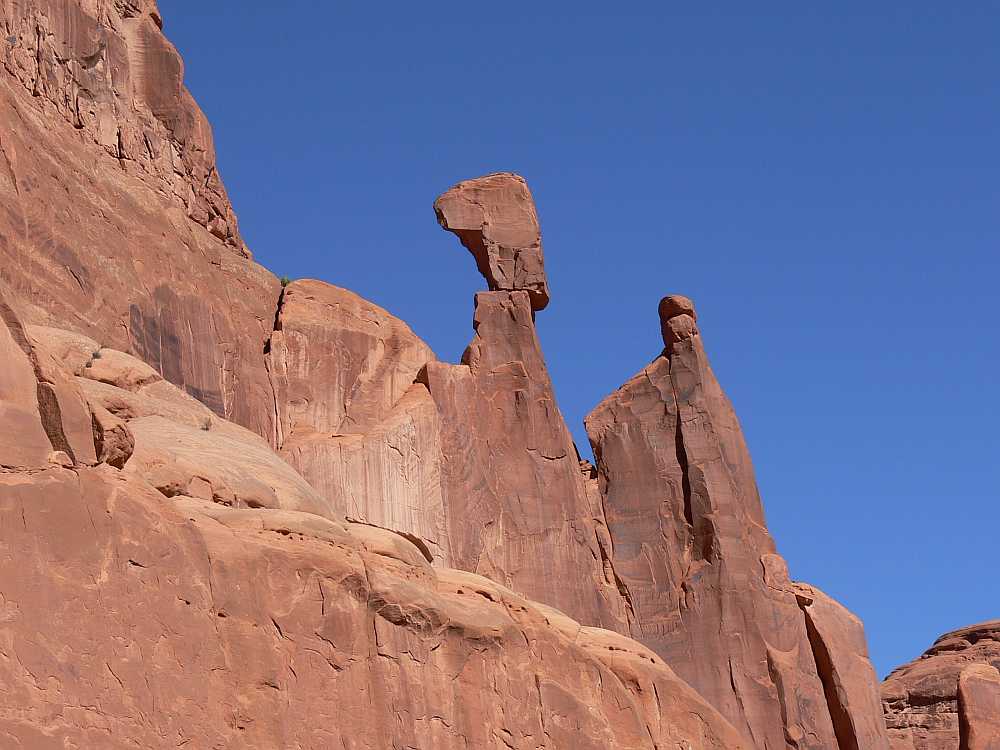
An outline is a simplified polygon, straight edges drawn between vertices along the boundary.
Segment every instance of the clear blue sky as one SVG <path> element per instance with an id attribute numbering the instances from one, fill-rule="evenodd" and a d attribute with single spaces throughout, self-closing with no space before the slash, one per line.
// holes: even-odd
<path id="1" fill-rule="evenodd" d="M 998 287 L 1000 6 L 995 3 L 735 3 L 532 3 L 162 2 L 166 31 L 186 57 L 188 85 L 214 125 L 221 171 L 255 257 L 279 275 L 320 278 L 356 291 L 405 319 L 445 359 L 456 360 L 471 336 L 472 294 L 483 285 L 468 252 L 435 224 L 431 201 L 454 182 L 495 170 L 515 170 L 527 177 L 539 207 L 553 302 L 539 317 L 539 330 L 564 414 L 585 453 L 584 414 L 659 352 L 656 303 L 667 292 L 693 297 L 716 372 L 736 406 L 753 454 L 771 529 L 795 576 L 825 589 L 863 617 L 878 674 L 916 656 L 942 631 L 1000 615 L 998 557 L 1000 518 Z"/>

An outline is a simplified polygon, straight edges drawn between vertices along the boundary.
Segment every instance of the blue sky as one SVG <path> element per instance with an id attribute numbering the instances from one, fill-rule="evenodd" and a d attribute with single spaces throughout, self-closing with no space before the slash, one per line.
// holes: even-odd
<path id="1" fill-rule="evenodd" d="M 582 450 L 589 452 L 581 420 L 591 408 L 659 353 L 656 303 L 667 292 L 693 297 L 713 366 L 739 413 L 753 455 L 771 529 L 795 577 L 821 587 L 863 617 L 879 676 L 922 652 L 940 632 L 1000 615 L 997 530 L 1000 526 L 998 283 L 1000 78 L 1000 6 L 994 3 L 773 3 L 764 8 L 743 3 L 528 3 L 192 2 L 162 4 L 166 32 L 186 58 L 187 83 L 214 125 L 221 171 L 256 259 L 281 276 L 318 278 L 352 289 L 402 317 L 444 359 L 457 360 L 471 336 L 472 294 L 483 286 L 470 255 L 436 225 L 431 203 L 457 180 L 503 169 L 525 175 L 538 203 L 553 301 L 537 322 L 563 412 Z"/>

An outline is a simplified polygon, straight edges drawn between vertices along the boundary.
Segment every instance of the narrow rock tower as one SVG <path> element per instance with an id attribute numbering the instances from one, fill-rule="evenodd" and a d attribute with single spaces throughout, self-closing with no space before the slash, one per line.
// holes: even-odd
<path id="1" fill-rule="evenodd" d="M 859 620 L 812 588 L 795 588 L 767 530 L 750 458 L 736 415 L 715 378 L 705 353 L 693 303 L 684 296 L 667 296 L 659 304 L 663 353 L 602 403 L 586 419 L 614 552 L 613 565 L 630 593 L 637 621 L 632 634 L 652 649 L 738 728 L 757 748 L 884 749 L 888 747 L 878 707 L 874 673 L 868 660 Z M 808 628 L 809 617 L 820 620 L 819 627 Z"/>
<path id="2" fill-rule="evenodd" d="M 441 416 L 442 490 L 448 514 L 453 565 L 487 576 L 523 594 L 558 608 L 581 622 L 628 633 L 629 628 L 625 602 L 616 583 L 602 509 L 589 498 L 575 445 L 559 410 L 534 327 L 534 314 L 549 302 L 537 213 L 526 180 L 515 174 L 501 173 L 459 183 L 437 199 L 434 209 L 443 228 L 455 233 L 472 253 L 491 290 L 475 294 L 474 336 L 459 365 L 429 362 L 422 375 Z"/>

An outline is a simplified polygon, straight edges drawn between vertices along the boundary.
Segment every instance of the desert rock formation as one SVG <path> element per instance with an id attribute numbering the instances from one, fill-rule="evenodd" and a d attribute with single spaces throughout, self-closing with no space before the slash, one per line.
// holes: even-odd
<path id="1" fill-rule="evenodd" d="M 51 326 L 84 334 L 108 347 L 135 355 L 217 413 L 269 439 L 274 432 L 273 398 L 261 352 L 271 332 L 280 285 L 275 276 L 251 261 L 237 231 L 235 217 L 217 172 L 210 126 L 182 84 L 183 64 L 160 30 L 160 15 L 151 0 L 115 2 L 108 0 L 30 0 L 0 3 L 3 60 L 0 91 L 0 274 L 17 300 L 25 323 Z"/>
<path id="2" fill-rule="evenodd" d="M 29 337 L 14 309 L 3 298 L 0 343 L 6 360 L 0 385 L 0 415 L 25 439 L 0 445 L 0 588 L 4 626 L 0 634 L 0 738 L 4 747 L 38 750 L 66 747 L 293 747 L 579 748 L 744 747 L 734 729 L 657 657 L 621 635 L 584 626 L 472 573 L 432 569 L 423 551 L 396 532 L 249 501 L 232 483 L 295 484 L 293 469 L 261 472 L 281 460 L 265 461 L 250 449 L 270 450 L 260 437 L 217 419 L 204 432 L 219 431 L 213 451 L 183 421 L 198 417 L 202 407 L 172 385 L 172 396 L 144 399 L 134 374 L 153 372 L 120 352 L 104 349 L 90 352 L 117 364 L 101 368 L 101 379 L 87 378 L 89 342 L 70 332 L 38 329 Z M 136 442 L 122 470 L 96 460 L 101 432 L 90 410 L 100 409 Z M 183 457 L 141 458 L 148 430 L 159 449 L 185 452 Z M 163 484 L 155 479 L 164 468 L 180 479 Z M 128 393 L 157 414 L 135 413 L 132 397 Z M 64 367 L 75 362 L 83 369 L 75 376 Z"/>
<path id="3" fill-rule="evenodd" d="M 511 173 L 496 173 L 457 184 L 437 199 L 434 206 L 440 225 L 455 234 L 472 254 L 491 291 L 524 291 L 528 293 L 532 309 L 537 311 L 545 308 L 549 301 L 549 290 L 545 273 L 539 221 L 533 198 L 526 182 L 521 176 Z"/>
<path id="4" fill-rule="evenodd" d="M 704 350 L 692 301 L 672 295 L 659 304 L 664 352 L 586 417 L 614 553 L 613 562 L 629 596 L 638 624 L 632 633 L 667 662 L 740 730 L 754 747 L 886 748 L 885 730 L 878 715 L 874 673 L 869 664 L 861 624 L 817 592 L 790 584 L 787 568 L 767 530 L 749 456 L 735 413 L 715 378 Z"/>
<path id="5" fill-rule="evenodd" d="M 267 363 L 275 394 L 277 434 L 276 444 L 282 456 L 346 517 L 393 529 L 423 540 L 434 559 L 448 565 L 450 554 L 440 475 L 440 428 L 437 411 L 425 386 L 414 382 L 425 364 L 435 359 L 432 351 L 398 318 L 347 290 L 312 279 L 291 282 L 283 291 L 268 348 Z"/>
<path id="6" fill-rule="evenodd" d="M 919 658 L 896 669 L 882 684 L 882 701 L 893 750 L 995 750 L 1000 747 L 1000 649 L 1000 621 L 990 621 L 944 634 Z"/>
<path id="7" fill-rule="evenodd" d="M 997 622 L 956 631 L 883 684 L 887 736 L 860 620 L 818 589 L 792 581 L 768 531 L 739 424 L 708 365 L 691 300 L 665 297 L 660 309 L 665 351 L 587 418 L 597 465 L 581 460 L 561 414 L 535 329 L 535 316 L 550 303 L 538 213 L 525 179 L 503 172 L 458 183 L 435 201 L 436 219 L 470 251 L 490 290 L 475 295 L 474 336 L 459 364 L 442 363 L 402 320 L 349 291 L 314 279 L 283 283 L 251 260 L 216 167 L 210 127 L 183 85 L 183 62 L 165 36 L 154 0 L 0 0 L 0 528 L 0 747 L 27 750 L 66 748 L 491 748 L 495 750 L 807 750 L 969 750 L 998 750 Z"/>
<path id="8" fill-rule="evenodd" d="M 524 279 L 514 272 L 508 276 L 510 290 L 481 292 L 475 295 L 474 336 L 458 366 L 431 360 L 420 375 L 437 407 L 441 422 L 442 492 L 448 515 L 453 565 L 485 575 L 525 595 L 556 607 L 582 621 L 629 633 L 628 611 L 613 569 L 601 508 L 593 503 L 579 465 L 579 455 L 557 405 L 535 329 L 531 287 L 545 287 L 536 211 L 524 179 L 507 173 L 461 182 L 437 199 L 435 207 L 444 227 L 459 234 L 468 247 L 471 241 L 459 229 L 482 221 L 491 259 L 504 258 L 511 245 L 537 250 L 537 274 Z M 478 263 L 491 288 L 496 285 L 490 271 Z"/>

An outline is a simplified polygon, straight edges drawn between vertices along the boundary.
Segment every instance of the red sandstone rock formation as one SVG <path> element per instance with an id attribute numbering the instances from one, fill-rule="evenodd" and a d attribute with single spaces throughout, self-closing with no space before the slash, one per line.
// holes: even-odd
<path id="1" fill-rule="evenodd" d="M 960 629 L 942 636 L 919 658 L 896 669 L 882 684 L 882 701 L 893 750 L 995 750 L 1000 747 L 1000 644 L 1000 621 L 991 621 Z"/>
<path id="2" fill-rule="evenodd" d="M 246 506 L 241 495 L 219 496 L 224 477 L 271 482 L 266 463 L 250 450 L 269 450 L 259 437 L 217 418 L 205 431 L 223 445 L 243 435 L 239 450 L 210 449 L 182 429 L 168 433 L 167 450 L 193 445 L 205 452 L 185 457 L 194 480 L 161 485 L 152 480 L 163 466 L 177 473 L 178 460 L 140 461 L 143 421 L 178 427 L 208 411 L 171 385 L 146 395 L 161 380 L 144 364 L 68 332 L 37 328 L 29 335 L 5 297 L 0 293 L 0 416 L 22 439 L 0 441 L 0 686 L 0 744 L 6 748 L 254 747 L 633 748 L 692 747 L 706 750 L 745 747 L 732 727 L 657 657 L 621 635 L 586 627 L 474 574 L 431 568 L 423 552 L 399 534 L 294 510 Z M 120 469 L 96 462 L 97 422 L 80 418 L 102 408 L 136 434 L 136 449 Z"/>
<path id="3" fill-rule="evenodd" d="M 468 246 L 472 241 L 457 228 L 477 223 L 463 218 L 467 205 L 481 216 L 491 258 L 504 259 L 510 246 L 536 248 L 539 274 L 523 279 L 516 272 L 506 276 L 514 290 L 477 293 L 475 298 L 474 337 L 458 366 L 430 361 L 421 376 L 440 412 L 443 498 L 448 520 L 453 565 L 485 575 L 523 594 L 556 607 L 584 622 L 628 633 L 628 614 L 613 572 L 600 508 L 592 503 L 579 468 L 579 456 L 559 410 L 534 328 L 534 305 L 529 287 L 544 288 L 539 241 L 537 219 L 526 185 L 520 177 L 502 173 L 460 183 L 440 197 L 434 205 L 445 227 L 459 234 Z M 495 286 L 489 271 L 479 264 L 491 287 Z"/>
<path id="4" fill-rule="evenodd" d="M 491 290 L 476 296 L 475 337 L 459 365 L 441 364 L 403 322 L 346 290 L 310 280 L 281 285 L 249 258 L 216 168 L 210 128 L 183 85 L 183 67 L 152 0 L 9 0 L 0 3 L 3 59 L 0 80 L 0 538 L 0 746 L 25 749 L 74 747 L 645 748 L 886 748 L 860 621 L 818 590 L 791 582 L 767 532 L 738 424 L 707 365 L 690 300 L 673 296 L 661 308 L 666 353 L 591 415 L 599 467 L 580 461 L 559 411 L 534 329 L 534 314 L 549 302 L 537 213 L 524 179 L 502 173 L 458 184 L 434 203 L 439 222 L 471 251 Z M 996 750 L 999 718 L 994 626 L 953 633 L 919 661 L 894 673 L 883 690 L 895 748 Z M 620 634 L 639 634 L 653 651 Z"/>
<path id="5" fill-rule="evenodd" d="M 161 33 L 156 5 L 148 0 L 123 2 L 66 0 L 0 1 L 2 67 L 0 73 L 0 275 L 15 296 L 26 322 L 74 330 L 115 349 L 134 354 L 216 412 L 270 439 L 274 432 L 273 399 L 261 351 L 272 329 L 280 285 L 275 277 L 249 259 L 216 168 L 210 127 L 182 84 L 183 67 L 179 55 Z"/>
<path id="6" fill-rule="evenodd" d="M 664 353 L 598 406 L 585 420 L 595 457 L 614 552 L 613 561 L 635 611 L 637 638 L 657 653 L 737 727 L 758 748 L 885 748 L 885 733 L 876 706 L 874 675 L 868 662 L 860 622 L 814 590 L 794 586 L 766 528 L 750 460 L 738 422 L 709 365 L 690 299 L 676 296 L 664 298 L 660 306 Z"/>

